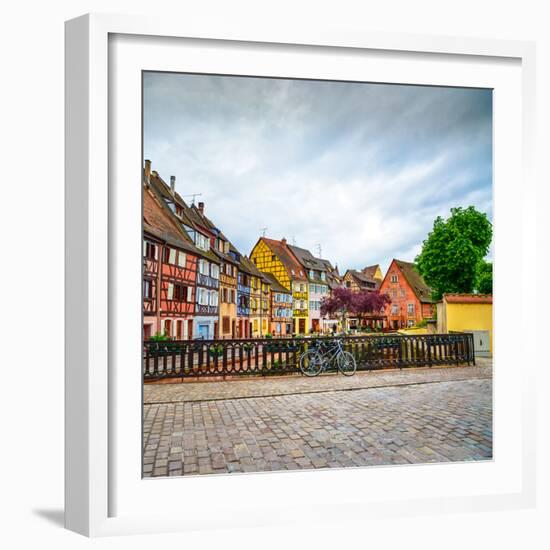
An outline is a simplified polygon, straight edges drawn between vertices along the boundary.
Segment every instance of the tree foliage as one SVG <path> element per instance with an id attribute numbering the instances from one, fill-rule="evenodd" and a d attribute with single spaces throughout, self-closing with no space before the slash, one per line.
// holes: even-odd
<path id="1" fill-rule="evenodd" d="M 390 300 L 386 294 L 381 294 L 377 291 L 367 291 L 353 292 L 350 288 L 339 287 L 334 289 L 330 297 L 326 297 L 321 300 L 321 316 L 333 316 L 337 315 L 343 318 L 349 313 L 359 315 L 371 313 L 380 311 Z"/>
<path id="2" fill-rule="evenodd" d="M 478 266 L 477 276 L 476 281 L 476 285 L 475 287 L 478 292 L 482 294 L 492 294 L 493 290 L 493 266 L 491 262 L 482 261 Z"/>
<path id="3" fill-rule="evenodd" d="M 434 290 L 434 298 L 439 299 L 443 293 L 471 293 L 476 286 L 479 267 L 488 252 L 492 237 L 492 225 L 486 214 L 478 211 L 472 206 L 464 209 L 460 207 L 451 209 L 451 215 L 446 221 L 438 216 L 434 222 L 433 229 L 423 243 L 422 252 L 415 258 L 417 269 L 426 282 Z"/>

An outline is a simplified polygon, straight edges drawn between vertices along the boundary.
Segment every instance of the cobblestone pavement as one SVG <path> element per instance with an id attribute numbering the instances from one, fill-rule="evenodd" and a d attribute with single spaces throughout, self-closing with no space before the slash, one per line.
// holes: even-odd
<path id="1" fill-rule="evenodd" d="M 169 384 L 145 384 L 144 389 L 144 403 L 156 403 L 226 399 L 280 395 L 299 393 L 319 392 L 420 383 L 470 379 L 475 378 L 492 377 L 491 359 L 477 359 L 478 366 L 453 367 L 411 368 L 396 370 L 360 371 L 355 376 L 347 377 L 337 374 L 323 375 L 313 378 L 303 376 L 269 377 L 257 379 L 192 382 Z"/>
<path id="2" fill-rule="evenodd" d="M 399 385 L 318 392 L 291 393 L 260 397 L 144 404 L 144 476 L 188 475 L 414 463 L 483 460 L 492 458 L 492 381 L 485 371 L 481 376 L 458 380 L 431 381 L 426 383 Z M 432 369 L 447 372 L 452 369 Z"/>

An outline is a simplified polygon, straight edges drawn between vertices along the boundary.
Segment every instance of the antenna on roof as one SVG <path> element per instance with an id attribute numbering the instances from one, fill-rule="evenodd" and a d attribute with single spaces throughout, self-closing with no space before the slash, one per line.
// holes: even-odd
<path id="1" fill-rule="evenodd" d="M 322 248 L 320 243 L 319 242 L 316 246 L 316 247 L 318 254 L 318 258 L 322 258 Z"/>
<path id="2" fill-rule="evenodd" d="M 292 236 L 292 242 L 293 246 L 296 246 L 296 240 L 294 236 Z"/>
<path id="3" fill-rule="evenodd" d="M 201 193 L 196 193 L 194 194 L 183 195 L 180 197 L 184 198 L 188 197 L 192 197 L 192 205 L 196 204 L 195 203 L 195 197 L 201 196 L 203 194 Z"/>
<path id="4" fill-rule="evenodd" d="M 268 229 L 268 227 L 264 227 L 259 229 L 262 231 L 262 236 L 265 237 L 266 235 L 266 233 Z"/>

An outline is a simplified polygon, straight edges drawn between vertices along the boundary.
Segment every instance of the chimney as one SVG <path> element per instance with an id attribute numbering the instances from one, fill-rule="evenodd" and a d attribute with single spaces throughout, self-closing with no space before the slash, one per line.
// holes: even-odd
<path id="1" fill-rule="evenodd" d="M 198 205 L 198 209 L 202 215 L 203 213 L 204 215 L 204 202 L 199 202 Z"/>
<path id="2" fill-rule="evenodd" d="M 145 160 L 144 175 L 145 181 L 148 186 L 150 184 L 151 168 L 151 161 L 149 160 Z"/>
<path id="3" fill-rule="evenodd" d="M 281 241 L 282 244 L 286 246 L 287 242 L 286 238 L 283 238 Z"/>
<path id="4" fill-rule="evenodd" d="M 175 185 L 176 177 L 172 175 L 171 177 L 170 175 L 170 187 L 172 195 L 175 195 Z"/>

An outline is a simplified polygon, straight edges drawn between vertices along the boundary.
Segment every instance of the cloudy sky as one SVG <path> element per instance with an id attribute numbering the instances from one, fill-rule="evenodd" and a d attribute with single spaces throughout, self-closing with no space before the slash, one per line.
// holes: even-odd
<path id="1" fill-rule="evenodd" d="M 412 86 L 155 73 L 144 74 L 144 156 L 167 182 L 175 174 L 177 191 L 182 195 L 202 193 L 206 213 L 242 253 L 248 254 L 266 226 L 268 238 L 284 238 L 317 254 L 319 244 L 323 255 L 344 270 L 379 263 L 385 269 L 393 258 L 413 261 L 438 214 L 446 217 L 451 207 L 473 205 L 492 219 L 492 95 L 490 90 Z"/>

